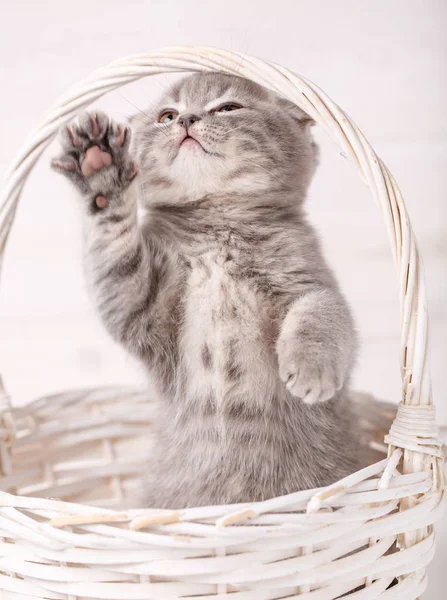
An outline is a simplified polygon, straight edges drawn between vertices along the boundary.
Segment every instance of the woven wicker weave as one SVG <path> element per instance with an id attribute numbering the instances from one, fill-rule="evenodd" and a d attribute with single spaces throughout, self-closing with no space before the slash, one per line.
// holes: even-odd
<path id="1" fill-rule="evenodd" d="M 126 502 L 134 496 L 142 470 L 151 467 L 147 460 L 134 460 L 149 448 L 153 406 L 143 393 L 117 389 L 77 391 L 40 399 L 23 408 L 11 408 L 5 389 L 0 389 L 0 586 L 2 599 L 135 600 L 188 598 L 246 600 L 268 600 L 298 597 L 302 600 L 332 600 L 350 592 L 355 600 L 417 598 L 426 588 L 425 570 L 434 553 L 433 524 L 440 515 L 443 486 L 442 451 L 437 438 L 427 359 L 427 312 L 422 267 L 404 203 L 392 176 L 349 117 L 312 83 L 277 65 L 234 52 L 208 48 L 169 48 L 116 61 L 73 88 L 48 112 L 10 168 L 0 204 L 0 248 L 1 260 L 23 186 L 34 164 L 61 125 L 102 95 L 136 79 L 163 72 L 217 70 L 248 77 L 297 103 L 327 131 L 358 170 L 382 211 L 398 271 L 402 322 L 401 358 L 403 394 L 397 415 L 385 439 L 390 448 L 383 459 L 325 489 L 303 491 L 251 505 L 193 508 L 180 511 L 126 510 Z M 360 426 L 378 450 L 396 410 L 387 405 L 365 403 L 365 397 L 356 396 Z"/>

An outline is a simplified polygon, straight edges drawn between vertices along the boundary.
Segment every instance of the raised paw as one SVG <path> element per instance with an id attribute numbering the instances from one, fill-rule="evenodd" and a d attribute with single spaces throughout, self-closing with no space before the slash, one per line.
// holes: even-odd
<path id="1" fill-rule="evenodd" d="M 307 404 L 314 404 L 320 402 L 325 402 L 333 398 L 339 390 L 343 387 L 344 377 L 342 370 L 335 359 L 314 345 L 306 343 L 298 339 L 279 340 L 277 348 L 280 378 L 286 385 L 291 394 Z"/>
<path id="2" fill-rule="evenodd" d="M 130 155 L 129 150 L 131 131 L 128 126 L 114 123 L 108 116 L 100 112 L 86 112 L 81 115 L 77 123 L 73 122 L 61 129 L 60 140 L 63 150 L 62 154 L 52 161 L 52 167 L 66 176 L 76 185 L 81 192 L 89 196 L 110 197 L 127 187 L 137 174 L 137 168 Z"/>

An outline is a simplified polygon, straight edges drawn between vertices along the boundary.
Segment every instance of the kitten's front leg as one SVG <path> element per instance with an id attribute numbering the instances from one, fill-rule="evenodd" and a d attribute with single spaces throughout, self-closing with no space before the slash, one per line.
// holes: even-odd
<path id="1" fill-rule="evenodd" d="M 310 292 L 297 299 L 291 306 L 282 324 L 277 344 L 277 351 L 280 377 L 294 397 L 298 397 L 308 404 L 327 401 L 334 397 L 347 381 L 353 362 L 356 346 L 356 338 L 351 316 L 348 308 L 342 296 L 334 290 L 322 288 Z"/>
<path id="2" fill-rule="evenodd" d="M 151 330 L 152 309 L 165 281 L 169 276 L 169 260 L 153 240 L 144 239 L 137 221 L 137 184 L 133 183 L 137 170 L 129 152 L 130 128 L 122 125 L 117 125 L 102 113 L 84 113 L 77 124 L 70 124 L 61 130 L 60 137 L 64 152 L 52 162 L 53 168 L 67 177 L 80 191 L 83 205 L 85 237 L 85 263 L 88 282 L 102 319 L 112 336 L 134 353 L 141 356 L 151 351 Z"/>

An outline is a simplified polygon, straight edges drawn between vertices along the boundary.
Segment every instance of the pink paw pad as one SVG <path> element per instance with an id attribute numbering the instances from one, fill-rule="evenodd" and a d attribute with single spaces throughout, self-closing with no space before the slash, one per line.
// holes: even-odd
<path id="1" fill-rule="evenodd" d="M 109 204 L 109 200 L 105 197 L 101 195 L 100 195 L 95 198 L 95 202 L 97 206 L 99 209 L 103 209 L 107 208 Z"/>
<path id="2" fill-rule="evenodd" d="M 103 151 L 97 146 L 91 146 L 86 152 L 85 157 L 83 161 L 81 166 L 81 170 L 84 176 L 88 177 L 92 175 L 99 170 L 106 167 L 110 166 L 112 163 L 112 156 L 108 153 Z"/>

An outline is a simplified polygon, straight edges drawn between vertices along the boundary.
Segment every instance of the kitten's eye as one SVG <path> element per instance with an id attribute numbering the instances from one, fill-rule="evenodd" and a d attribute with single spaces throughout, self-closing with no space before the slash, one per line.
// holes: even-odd
<path id="1" fill-rule="evenodd" d="M 161 113 L 158 119 L 159 124 L 160 123 L 168 123 L 174 121 L 178 115 L 177 111 L 172 110 L 168 110 L 162 113 Z"/>
<path id="2" fill-rule="evenodd" d="M 232 103 L 228 103 L 218 108 L 215 112 L 231 112 L 243 108 L 240 105 Z"/>

